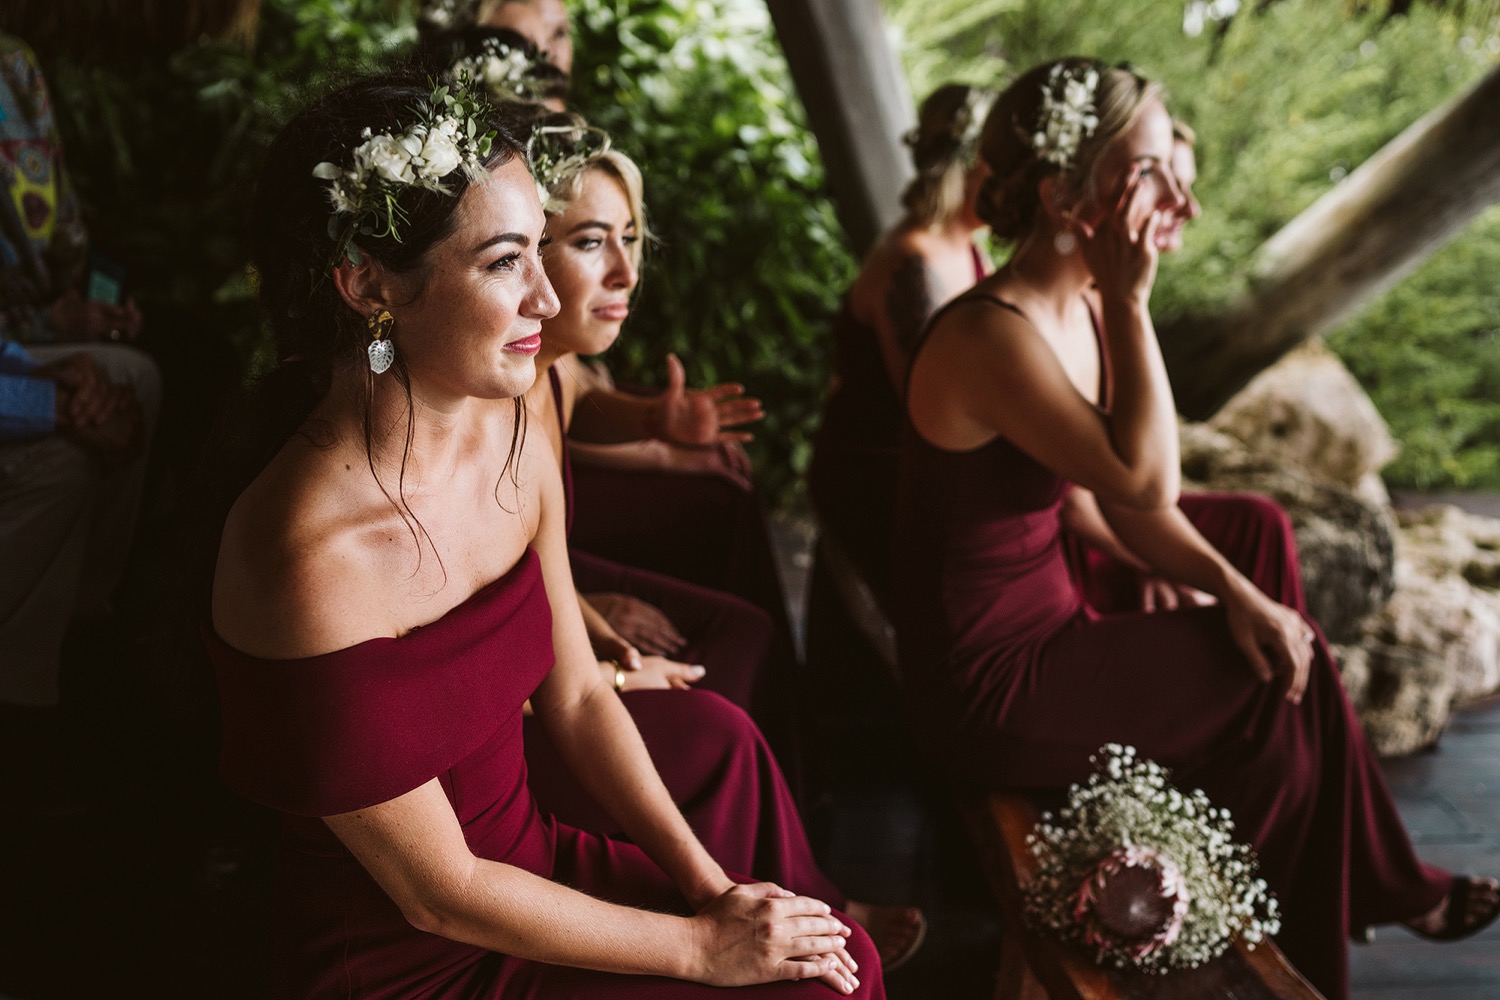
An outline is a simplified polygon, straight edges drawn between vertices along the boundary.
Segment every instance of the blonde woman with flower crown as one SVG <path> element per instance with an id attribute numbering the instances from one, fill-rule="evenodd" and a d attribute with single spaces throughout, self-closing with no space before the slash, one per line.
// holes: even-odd
<path id="1" fill-rule="evenodd" d="M 900 473 L 894 605 L 904 680 L 918 736 L 936 759 L 961 781 L 985 787 L 1051 790 L 1087 778 L 1090 754 L 1104 743 L 1130 744 L 1232 813 L 1239 834 L 1253 845 L 1285 917 L 1278 941 L 1298 968 L 1330 999 L 1348 996 L 1346 940 L 1354 929 L 1391 920 L 1442 940 L 1471 934 L 1496 916 L 1495 881 L 1445 874 L 1418 861 L 1315 624 L 1265 595 L 1200 536 L 1178 509 L 1179 469 L 1175 408 L 1148 311 L 1162 222 L 1185 198 L 1171 170 L 1173 128 L 1157 87 L 1127 70 L 1070 58 L 1027 71 L 999 97 L 984 126 L 979 151 L 992 172 L 980 197 L 981 216 L 1016 249 L 1005 266 L 937 314 L 912 359 Z M 1091 490 L 1118 538 L 1159 574 L 1215 596 L 1215 606 L 1096 617 L 1083 605 L 1060 542 L 1060 507 L 1074 484 Z"/>
<path id="2" fill-rule="evenodd" d="M 733 598 L 656 574 L 572 552 L 585 620 L 596 649 L 618 638 L 589 606 L 586 581 L 604 581 L 674 611 L 697 608 L 704 633 L 695 643 L 710 654 L 695 674 L 674 673 L 684 665 L 648 656 L 638 670 L 606 663 L 669 791 L 712 856 L 733 869 L 749 871 L 844 910 L 871 934 L 886 971 L 908 961 L 921 944 L 927 926 L 920 909 L 852 901 L 818 869 L 782 771 L 742 699 L 733 705 L 737 673 L 759 665 L 731 644 L 766 640 L 736 621 Z M 642 176 L 634 161 L 574 115 L 541 115 L 532 131 L 533 164 L 547 191 L 548 226 L 555 239 L 544 262 L 560 303 L 559 313 L 543 323 L 537 383 L 528 393 L 529 425 L 550 439 L 569 488 L 573 473 L 566 430 L 581 396 L 575 373 L 580 356 L 607 350 L 620 336 L 639 277 L 646 223 Z M 559 759 L 555 745 L 532 720 L 527 725 L 527 757 L 531 785 L 543 806 L 568 823 L 600 832 L 618 830 Z"/>
<path id="3" fill-rule="evenodd" d="M 897 448 L 906 375 L 910 356 L 928 319 L 941 305 L 985 276 L 990 267 L 973 234 L 984 225 L 976 213 L 978 190 L 987 170 L 978 158 L 979 129 L 995 92 L 954 82 L 938 88 L 921 105 L 917 125 L 907 137 L 916 174 L 903 193 L 904 216 L 874 246 L 846 294 L 833 324 L 834 372 L 818 429 L 808 481 L 823 533 L 834 539 L 882 600 L 887 596 Z"/>
<path id="4" fill-rule="evenodd" d="M 223 726 L 222 773 L 233 788 L 282 814 L 275 907 L 274 994 L 283 997 L 439 998 L 716 997 L 729 985 L 766 997 L 884 996 L 870 939 L 821 902 L 768 883 L 738 884 L 704 849 L 670 799 L 630 719 L 591 652 L 568 571 L 563 486 L 546 434 L 527 434 L 520 397 L 535 383 L 541 324 L 560 308 L 541 261 L 547 225 L 514 118 L 457 89 L 433 91 L 396 79 L 373 79 L 336 91 L 293 119 L 268 150 L 251 215 L 252 247 L 279 360 L 238 428 L 248 433 L 241 470 L 229 478 L 204 635 L 216 668 Z M 540 812 L 526 787 L 521 707 L 528 699 L 566 761 L 634 843 L 583 833 Z"/>

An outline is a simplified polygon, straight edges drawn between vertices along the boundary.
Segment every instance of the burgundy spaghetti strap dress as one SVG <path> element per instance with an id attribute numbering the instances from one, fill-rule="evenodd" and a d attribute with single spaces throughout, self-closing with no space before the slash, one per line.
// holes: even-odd
<path id="1" fill-rule="evenodd" d="M 611 592 L 626 593 L 659 607 L 688 642 L 672 659 L 705 665 L 706 675 L 694 687 L 721 694 L 753 715 L 779 751 L 792 751 L 793 724 L 789 699 L 782 696 L 791 664 L 782 653 L 775 619 L 747 601 L 729 593 L 583 551 L 573 542 L 577 533 L 576 470 L 570 458 L 558 371 L 555 366 L 548 369 L 548 380 L 558 424 L 562 431 L 561 465 L 567 506 L 566 520 L 575 585 L 580 593 Z"/>
<path id="2" fill-rule="evenodd" d="M 889 603 L 891 540 L 895 518 L 896 482 L 903 408 L 881 352 L 878 331 L 854 318 L 846 297 L 833 322 L 834 373 L 814 441 L 814 453 L 806 478 L 821 530 L 834 537 L 882 604 Z M 976 282 L 985 276 L 985 262 L 977 247 L 971 247 Z"/>
<path id="3" fill-rule="evenodd" d="M 719 476 L 665 471 L 609 469 L 580 463 L 574 470 L 574 489 L 577 501 L 571 540 L 572 546 L 616 563 L 648 570 L 743 599 L 763 611 L 774 624 L 779 656 L 795 660 L 783 589 L 764 508 L 758 495 Z"/>
<path id="4" fill-rule="evenodd" d="M 1286 512 L 1271 498 L 1251 493 L 1194 492 L 1182 494 L 1178 506 L 1202 536 L 1269 597 L 1306 615 L 1307 608 L 1293 530 Z M 1135 569 L 1095 549 L 1086 542 L 1065 532 L 1070 565 L 1088 606 L 1100 613 L 1142 611 L 1142 577 Z"/>
<path id="5" fill-rule="evenodd" d="M 1099 616 L 1088 613 L 1070 573 L 1060 534 L 1059 505 L 1071 485 L 1003 438 L 962 453 L 940 449 L 925 441 L 908 422 L 904 430 L 896 545 L 897 623 L 901 666 L 918 738 L 958 780 L 990 787 L 1054 790 L 1087 778 L 1090 754 L 1106 741 L 1127 744 L 1173 770 L 1176 784 L 1202 788 L 1216 804 L 1230 809 L 1240 835 L 1253 844 L 1285 914 L 1279 942 L 1296 966 L 1332 1000 L 1347 997 L 1347 942 L 1350 928 L 1412 917 L 1433 908 L 1446 892 L 1448 876 L 1418 861 L 1379 769 L 1362 736 L 1321 633 L 1316 637 L 1311 679 L 1300 707 L 1285 701 L 1276 685 L 1260 684 L 1231 638 L 1222 607 Z"/>
<path id="6" fill-rule="evenodd" d="M 718 673 L 721 661 L 707 657 L 708 672 L 700 686 L 690 690 L 628 691 L 622 696 L 669 792 L 710 854 L 728 870 L 747 872 L 841 908 L 848 899 L 818 868 L 786 780 L 766 740 L 745 710 L 748 701 L 733 703 L 711 689 L 699 689 Z M 674 595 L 682 594 L 687 608 L 703 607 L 702 628 L 725 630 L 708 649 L 740 657 L 742 671 L 752 677 L 757 657 L 765 653 L 769 621 L 760 632 L 735 628 L 732 618 L 717 609 L 742 607 L 755 617 L 761 614 L 733 597 L 590 557 L 588 574 L 581 576 L 575 566 L 575 580 L 588 579 L 591 589 L 632 591 L 662 607 L 676 623 Z M 616 821 L 592 799 L 562 759 L 544 728 L 533 719 L 526 719 L 526 745 L 531 788 L 542 808 L 570 825 L 600 833 L 617 833 Z M 563 467 L 565 487 L 570 481 L 565 442 Z M 678 627 L 691 636 L 687 624 Z"/>
<path id="7" fill-rule="evenodd" d="M 216 667 L 223 718 L 222 771 L 231 788 L 283 814 L 275 895 L 275 993 L 278 997 L 445 998 L 675 998 L 725 996 L 721 990 L 671 979 L 614 975 L 524 960 L 417 930 L 319 818 L 379 804 L 438 778 L 475 855 L 518 867 L 614 902 L 683 913 L 687 907 L 665 875 L 636 847 L 561 825 L 538 810 L 527 788 L 521 707 L 553 664 L 550 613 L 537 557 L 529 550 L 513 569 L 435 621 L 398 638 L 375 638 L 332 653 L 292 660 L 265 660 L 239 653 L 205 628 L 205 639 Z M 849 949 L 861 966 L 862 996 L 884 996 L 875 949 L 856 925 Z M 745 997 L 824 997 L 829 987 L 810 981 L 745 988 Z"/>

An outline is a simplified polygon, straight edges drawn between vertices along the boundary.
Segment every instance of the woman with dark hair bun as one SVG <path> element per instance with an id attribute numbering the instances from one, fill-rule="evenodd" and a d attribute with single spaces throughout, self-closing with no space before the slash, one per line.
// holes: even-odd
<path id="1" fill-rule="evenodd" d="M 755 995 L 801 997 L 832 987 L 843 994 L 883 997 L 874 948 L 824 903 L 767 883 L 737 884 L 703 848 L 669 798 L 620 700 L 599 675 L 573 594 L 566 554 L 563 487 L 546 436 L 525 434 L 521 395 L 534 384 L 541 323 L 559 310 L 540 261 L 546 223 L 513 117 L 454 87 L 429 89 L 383 78 L 345 87 L 295 117 L 271 146 L 255 198 L 252 245 L 279 358 L 264 398 L 284 401 L 222 526 L 204 636 L 216 669 L 223 722 L 222 771 L 232 788 L 283 815 L 275 923 L 275 994 L 290 997 L 699 997 L 719 986 L 758 984 Z M 635 843 L 616 842 L 554 822 L 530 798 L 522 752 L 522 706 L 528 699 L 565 761 Z"/>
<path id="2" fill-rule="evenodd" d="M 894 580 L 901 667 L 916 730 L 930 753 L 961 781 L 985 787 L 1054 790 L 1088 778 L 1091 754 L 1106 743 L 1129 744 L 1232 813 L 1239 834 L 1253 845 L 1284 917 L 1278 941 L 1298 968 L 1330 999 L 1347 997 L 1347 939 L 1355 928 L 1399 919 L 1419 934 L 1448 940 L 1473 933 L 1494 919 L 1500 903 L 1494 880 L 1449 875 L 1419 862 L 1348 702 L 1326 644 L 1313 622 L 1267 595 L 1199 534 L 1177 506 L 1180 476 L 1175 408 L 1148 310 L 1162 220 L 1183 208 L 1186 198 L 1170 168 L 1174 131 L 1157 86 L 1127 70 L 1076 57 L 1027 71 L 998 99 L 984 126 L 980 150 L 991 171 L 979 207 L 996 235 L 1017 245 L 1005 266 L 935 316 L 912 362 L 902 451 Z M 1074 484 L 1091 490 L 1118 539 L 1158 573 L 1216 597 L 1215 606 L 1098 617 L 1083 604 L 1063 549 L 1059 510 Z"/>
<path id="3" fill-rule="evenodd" d="M 890 551 L 901 406 L 910 356 L 929 318 L 944 302 L 984 277 L 989 266 L 973 235 L 983 224 L 976 213 L 977 194 L 986 171 L 978 156 L 979 131 L 995 92 L 963 84 L 946 84 L 922 102 L 917 126 L 907 135 L 916 174 L 903 193 L 904 216 L 874 246 L 846 294 L 834 324 L 834 373 L 816 439 L 808 481 L 821 529 L 843 550 L 883 602 L 888 595 Z"/>

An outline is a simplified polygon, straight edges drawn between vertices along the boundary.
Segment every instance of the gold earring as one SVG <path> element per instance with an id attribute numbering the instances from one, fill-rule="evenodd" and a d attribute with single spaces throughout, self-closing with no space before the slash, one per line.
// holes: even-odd
<path id="1" fill-rule="evenodd" d="M 373 338 L 367 349 L 370 368 L 373 374 L 379 375 L 389 369 L 395 360 L 395 347 L 389 337 L 395 321 L 389 310 L 382 309 L 367 318 L 367 328 Z"/>

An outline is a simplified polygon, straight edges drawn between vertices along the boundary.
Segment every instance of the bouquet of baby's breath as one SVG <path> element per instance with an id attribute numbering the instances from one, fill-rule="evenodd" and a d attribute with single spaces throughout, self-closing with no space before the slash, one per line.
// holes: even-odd
<path id="1" fill-rule="evenodd" d="M 1046 812 L 1028 841 L 1039 867 L 1026 892 L 1028 917 L 1037 924 L 1090 949 L 1098 963 L 1156 973 L 1202 965 L 1221 954 L 1237 935 L 1251 947 L 1279 931 L 1278 906 L 1263 880 L 1255 876 L 1257 864 L 1250 847 L 1232 840 L 1233 823 L 1227 810 L 1213 807 L 1201 790 L 1184 794 L 1169 784 L 1167 771 L 1155 763 L 1139 759 L 1133 747 L 1107 743 L 1092 759 L 1097 767 L 1085 786 L 1071 786 L 1068 805 L 1055 816 Z"/>

